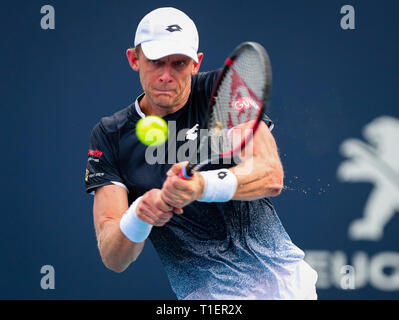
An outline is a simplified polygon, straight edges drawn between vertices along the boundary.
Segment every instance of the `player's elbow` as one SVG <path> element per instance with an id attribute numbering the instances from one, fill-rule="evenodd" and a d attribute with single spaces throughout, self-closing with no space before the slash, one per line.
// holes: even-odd
<path id="1" fill-rule="evenodd" d="M 119 266 L 112 267 L 114 266 L 112 266 L 106 265 L 107 268 L 112 271 L 116 273 L 121 273 L 127 269 Z"/>
<path id="2" fill-rule="evenodd" d="M 276 186 L 274 187 L 269 187 L 267 190 L 267 196 L 270 197 L 275 197 L 280 195 L 283 189 L 282 185 L 280 188 L 280 186 Z"/>
<path id="3" fill-rule="evenodd" d="M 121 273 L 125 271 L 129 266 L 132 263 L 138 258 L 138 255 L 129 255 L 112 252 L 106 252 L 108 253 L 102 252 L 102 254 L 100 250 L 102 261 L 105 267 L 112 271 L 116 273 Z"/>
<path id="4" fill-rule="evenodd" d="M 283 189 L 283 182 L 277 181 L 279 182 L 275 182 L 272 184 L 268 184 L 266 188 L 266 196 L 269 197 L 275 197 L 280 195 Z"/>
<path id="5" fill-rule="evenodd" d="M 124 265 L 119 263 L 116 263 L 114 260 L 105 258 L 103 256 L 102 261 L 106 268 L 116 273 L 121 273 L 125 271 L 127 269 L 128 265 Z"/>
<path id="6" fill-rule="evenodd" d="M 283 170 L 281 166 L 276 166 L 272 171 L 270 174 L 266 184 L 265 187 L 266 196 L 271 197 L 275 197 L 280 195 L 283 189 L 284 183 L 284 174 Z"/>

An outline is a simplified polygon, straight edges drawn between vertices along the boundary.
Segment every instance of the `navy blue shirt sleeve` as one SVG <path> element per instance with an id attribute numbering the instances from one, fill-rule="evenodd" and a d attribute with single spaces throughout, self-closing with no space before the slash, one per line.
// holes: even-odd
<path id="1" fill-rule="evenodd" d="M 113 182 L 118 182 L 124 184 L 124 182 L 118 169 L 116 153 L 116 144 L 110 140 L 113 139 L 106 132 L 102 124 L 98 123 L 93 129 L 91 133 L 85 177 L 85 184 L 86 192 L 90 193 L 97 188 L 103 186 L 113 184 Z"/>

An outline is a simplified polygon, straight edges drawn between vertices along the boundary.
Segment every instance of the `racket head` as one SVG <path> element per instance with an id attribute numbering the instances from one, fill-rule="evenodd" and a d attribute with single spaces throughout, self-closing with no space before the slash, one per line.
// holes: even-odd
<path id="1" fill-rule="evenodd" d="M 197 170 L 209 161 L 198 161 L 202 149 L 207 148 L 210 142 L 211 156 L 207 159 L 231 157 L 237 152 L 243 149 L 258 128 L 259 122 L 269 103 L 272 81 L 272 73 L 270 59 L 263 46 L 255 42 L 244 42 L 234 49 L 226 60 L 222 70 L 217 79 L 210 98 L 207 122 L 208 134 L 208 139 L 202 139 L 199 144 L 196 161 L 190 161 L 185 171 L 186 178 L 190 178 L 193 170 Z M 231 138 L 232 131 L 238 128 L 244 132 L 236 140 Z"/>
<path id="2" fill-rule="evenodd" d="M 238 126 L 243 126 L 250 131 L 255 132 L 258 126 L 262 113 L 266 111 L 269 102 L 272 80 L 272 73 L 270 59 L 265 49 L 259 43 L 253 42 L 244 42 L 238 46 L 226 60 L 222 71 L 218 78 L 211 96 L 209 117 L 207 123 L 208 129 L 215 134 L 222 138 L 223 142 L 227 142 L 222 147 L 220 154 L 221 157 L 229 156 L 242 149 L 248 141 L 254 135 L 250 134 L 244 134 L 240 143 L 230 144 L 228 135 L 230 130 Z"/>

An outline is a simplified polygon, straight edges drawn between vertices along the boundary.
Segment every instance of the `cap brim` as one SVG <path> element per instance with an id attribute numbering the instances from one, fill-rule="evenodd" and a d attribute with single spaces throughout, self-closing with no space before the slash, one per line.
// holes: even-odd
<path id="1" fill-rule="evenodd" d="M 189 57 L 198 63 L 198 57 L 197 53 L 194 49 L 189 47 L 184 43 L 180 42 L 162 41 L 150 41 L 141 43 L 141 47 L 144 54 L 148 59 L 152 60 L 156 60 L 164 57 L 169 55 L 178 54 L 184 55 Z"/>

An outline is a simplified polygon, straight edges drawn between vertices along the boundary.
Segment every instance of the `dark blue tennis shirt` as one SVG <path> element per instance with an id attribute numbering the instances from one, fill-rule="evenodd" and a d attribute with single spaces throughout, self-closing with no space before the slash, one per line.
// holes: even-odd
<path id="1" fill-rule="evenodd" d="M 161 227 L 153 227 L 149 237 L 163 263 L 173 290 L 179 299 L 246 299 L 305 298 L 313 288 L 317 277 L 314 271 L 303 261 L 304 253 L 292 243 L 281 223 L 271 202 L 268 198 L 251 201 L 231 201 L 223 203 L 206 203 L 196 201 L 185 207 L 182 215 L 175 215 L 168 223 Z M 139 141 L 135 133 L 136 123 L 144 116 L 139 107 L 140 96 L 135 103 L 109 117 L 105 117 L 92 129 L 85 179 L 86 192 L 90 193 L 99 187 L 112 184 L 120 185 L 128 191 L 129 204 L 146 192 L 154 188 L 161 189 L 166 177 L 166 173 L 172 164 L 169 157 L 172 153 L 176 163 L 176 150 L 189 140 L 198 128 L 206 128 L 208 105 L 218 71 L 193 75 L 190 96 L 186 105 L 175 113 L 165 116 L 164 120 L 176 126 L 176 131 L 186 133 L 180 141 L 167 141 L 164 151 L 156 163 L 148 163 L 148 148 Z M 262 118 L 270 127 L 273 122 L 264 114 Z M 220 168 L 216 165 L 209 165 L 206 170 Z"/>

